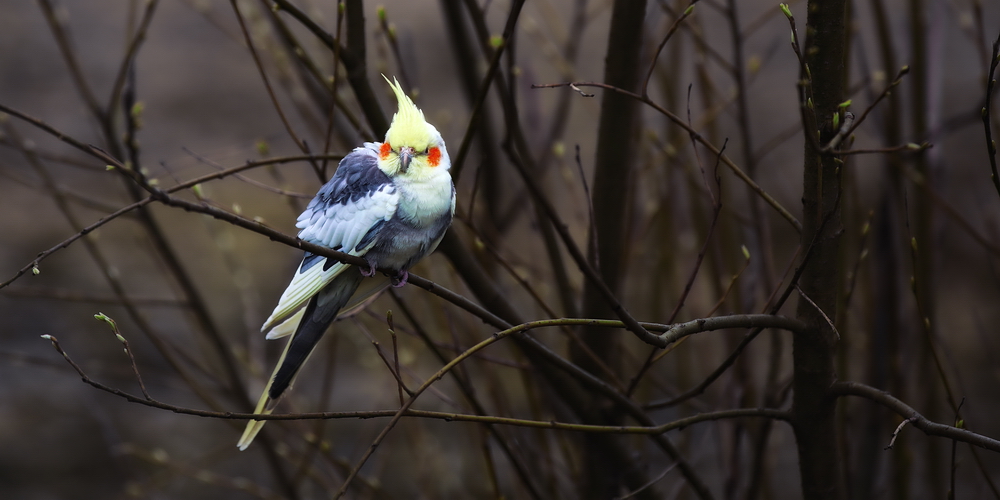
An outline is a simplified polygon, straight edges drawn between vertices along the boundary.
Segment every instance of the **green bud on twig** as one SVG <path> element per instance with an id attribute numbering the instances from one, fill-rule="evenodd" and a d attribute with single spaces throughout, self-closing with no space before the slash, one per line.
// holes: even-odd
<path id="1" fill-rule="evenodd" d="M 751 256 L 751 255 L 748 249 L 745 245 L 741 245 L 741 251 L 746 260 L 750 260 Z"/>
<path id="2" fill-rule="evenodd" d="M 386 10 L 384 6 L 380 5 L 377 8 L 377 16 L 380 22 L 382 23 L 386 22 L 387 15 L 386 14 Z"/>
<path id="3" fill-rule="evenodd" d="M 842 109 L 849 107 L 852 103 L 852 100 L 849 99 L 843 102 L 838 105 L 839 108 Z"/>
<path id="4" fill-rule="evenodd" d="M 33 275 L 38 275 L 40 274 L 40 270 L 37 265 L 33 265 L 31 270 Z"/>
<path id="5" fill-rule="evenodd" d="M 792 13 L 788 5 L 784 3 L 779 3 L 779 6 L 781 10 L 787 18 L 792 19 L 793 17 Z"/>
<path id="6" fill-rule="evenodd" d="M 114 320 L 108 316 L 100 312 L 96 314 L 95 313 L 94 318 L 98 320 L 106 323 L 113 328 L 116 328 L 116 324 Z"/>
<path id="7" fill-rule="evenodd" d="M 688 7 L 686 8 L 683 14 L 683 16 L 689 16 L 693 11 L 696 5 L 692 4 Z"/>

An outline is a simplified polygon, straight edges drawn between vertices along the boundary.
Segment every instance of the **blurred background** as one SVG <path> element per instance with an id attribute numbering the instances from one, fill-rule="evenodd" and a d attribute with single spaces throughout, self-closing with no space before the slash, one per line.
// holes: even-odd
<path id="1" fill-rule="evenodd" d="M 481 276 L 523 320 L 581 315 L 584 279 L 512 166 L 512 144 L 522 135 L 534 177 L 581 249 L 588 247 L 601 88 L 531 88 L 541 84 L 603 81 L 612 3 L 599 0 L 545 0 L 526 2 L 479 120 L 470 120 L 482 80 L 512 10 L 509 1 L 365 2 L 362 33 L 334 2 L 293 1 L 307 19 L 347 45 L 337 54 L 292 14 L 258 1 L 0 0 L 0 102 L 135 166 L 162 188 L 251 161 L 327 152 L 336 156 L 382 135 L 350 72 L 369 82 L 376 104 L 389 118 L 396 105 L 379 74 L 397 77 L 445 138 L 454 161 L 471 123 L 476 133 L 457 177 L 459 206 L 451 243 L 413 271 L 495 311 L 471 276 Z M 130 182 L 94 159 L 20 119 L 0 114 L 0 283 L 30 269 L 0 291 L 0 498 L 329 498 L 387 422 L 386 418 L 270 422 L 263 439 L 243 453 L 235 449 L 244 421 L 202 418 L 141 406 L 88 386 L 41 335 L 52 335 L 90 378 L 128 393 L 141 394 L 127 356 L 99 312 L 117 320 L 150 396 L 171 406 L 248 413 L 282 348 L 258 332 L 300 259 L 299 251 L 218 220 L 153 203 L 116 219 L 41 261 L 31 272 L 33 258 L 142 196 Z M 1000 198 L 992 185 L 981 117 L 991 45 L 1000 26 L 1000 4 L 975 0 L 866 0 L 850 3 L 849 108 L 861 116 L 906 64 L 911 70 L 858 128 L 849 149 L 890 149 L 894 152 L 845 156 L 841 260 L 838 376 L 887 390 L 933 420 L 951 425 L 958 401 L 966 428 L 1000 437 L 1000 337 Z M 765 312 L 790 278 L 799 251 L 797 230 L 704 148 L 650 106 L 642 106 L 626 179 L 621 262 L 618 296 L 638 320 L 663 323 L 724 314 Z M 788 23 L 774 2 L 702 0 L 658 55 L 647 86 L 649 99 L 684 119 L 795 217 L 801 209 L 803 139 L 798 103 L 798 62 L 789 45 Z M 588 467 L 580 433 L 404 418 L 347 490 L 351 498 L 574 498 Z M 405 286 L 334 326 L 279 411 L 361 411 L 399 408 L 398 384 L 378 353 L 394 356 L 385 316 L 392 310 L 403 381 L 416 388 L 447 360 L 498 330 L 417 286 Z M 789 407 L 791 333 L 766 331 L 705 391 L 675 404 L 661 404 L 695 387 L 731 353 L 744 331 L 707 333 L 689 339 L 640 372 L 652 350 L 624 330 L 607 330 L 618 341 L 603 377 L 629 391 L 656 424 L 715 409 Z M 891 450 L 884 450 L 901 418 L 866 401 L 843 399 L 838 407 L 845 478 L 850 498 L 940 498 L 949 487 L 952 443 L 905 428 Z M 717 498 L 799 498 L 795 438 L 786 422 L 742 418 L 704 423 L 666 434 Z M 579 421 L 558 388 L 517 344 L 500 341 L 422 395 L 415 408 L 540 420 Z M 337 163 L 331 160 L 274 162 L 176 193 L 295 234 L 294 220 Z M 652 481 L 647 498 L 694 498 L 674 463 L 646 436 L 611 437 L 631 469 Z M 957 498 L 999 498 L 1000 456 L 959 444 L 955 460 Z M 659 45 L 689 2 L 653 0 L 646 5 L 639 73 L 644 79 Z M 546 328 L 531 334 L 558 354 L 573 358 L 574 329 Z M 792 2 L 800 36 L 805 36 L 805 4 Z M 779 312 L 794 316 L 795 298 Z"/>

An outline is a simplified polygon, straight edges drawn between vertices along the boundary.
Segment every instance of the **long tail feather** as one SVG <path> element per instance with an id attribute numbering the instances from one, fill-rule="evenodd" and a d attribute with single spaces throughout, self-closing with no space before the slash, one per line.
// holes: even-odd
<path id="1" fill-rule="evenodd" d="M 265 387 L 254 410 L 254 414 L 271 414 L 275 406 L 276 401 L 272 401 L 269 395 L 271 385 L 280 368 L 283 364 L 292 342 L 293 337 L 290 337 L 269 379 L 268 383 Z M 237 444 L 238 448 L 242 451 L 248 447 L 263 427 L 267 420 L 250 420 L 247 425 L 243 434 Z"/>
<path id="2" fill-rule="evenodd" d="M 270 414 L 280 399 L 291 386 L 300 369 L 310 356 L 316 345 L 335 318 L 339 310 L 348 302 L 363 278 L 356 266 L 346 269 L 327 286 L 310 299 L 295 330 L 295 334 L 291 336 L 262 395 L 254 412 L 256 414 Z M 245 450 L 260 431 L 266 421 L 250 420 L 238 444 L 239 450 Z"/>

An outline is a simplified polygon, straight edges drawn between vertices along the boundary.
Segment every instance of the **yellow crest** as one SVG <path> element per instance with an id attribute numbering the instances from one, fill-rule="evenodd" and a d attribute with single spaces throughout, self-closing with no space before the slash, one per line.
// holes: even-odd
<path id="1" fill-rule="evenodd" d="M 397 98 L 398 110 L 394 115 L 389 129 L 386 134 L 386 141 L 394 148 L 409 146 L 419 151 L 424 150 L 431 145 L 432 137 L 429 126 L 425 120 L 423 113 L 403 91 L 397 80 L 389 81 L 386 76 L 382 75 L 389 84 Z"/>

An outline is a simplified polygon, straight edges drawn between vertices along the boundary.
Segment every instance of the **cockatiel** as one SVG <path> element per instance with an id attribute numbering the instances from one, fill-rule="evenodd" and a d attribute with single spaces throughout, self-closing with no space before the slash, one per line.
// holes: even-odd
<path id="1" fill-rule="evenodd" d="M 294 276 L 262 329 L 269 339 L 292 335 L 255 410 L 255 414 L 270 414 L 324 333 L 367 276 L 374 276 L 376 268 L 396 270 L 391 279 L 393 286 L 405 285 L 410 267 L 437 247 L 451 223 L 455 207 L 455 191 L 449 171 L 450 160 L 442 137 L 396 82 L 386 79 L 397 98 L 398 109 L 382 143 L 366 143 L 343 158 L 333 178 L 323 186 L 298 219 L 299 239 L 365 258 L 368 268 L 359 268 L 307 252 Z M 267 421 L 250 420 L 238 444 L 240 450 L 246 449 Z"/>

